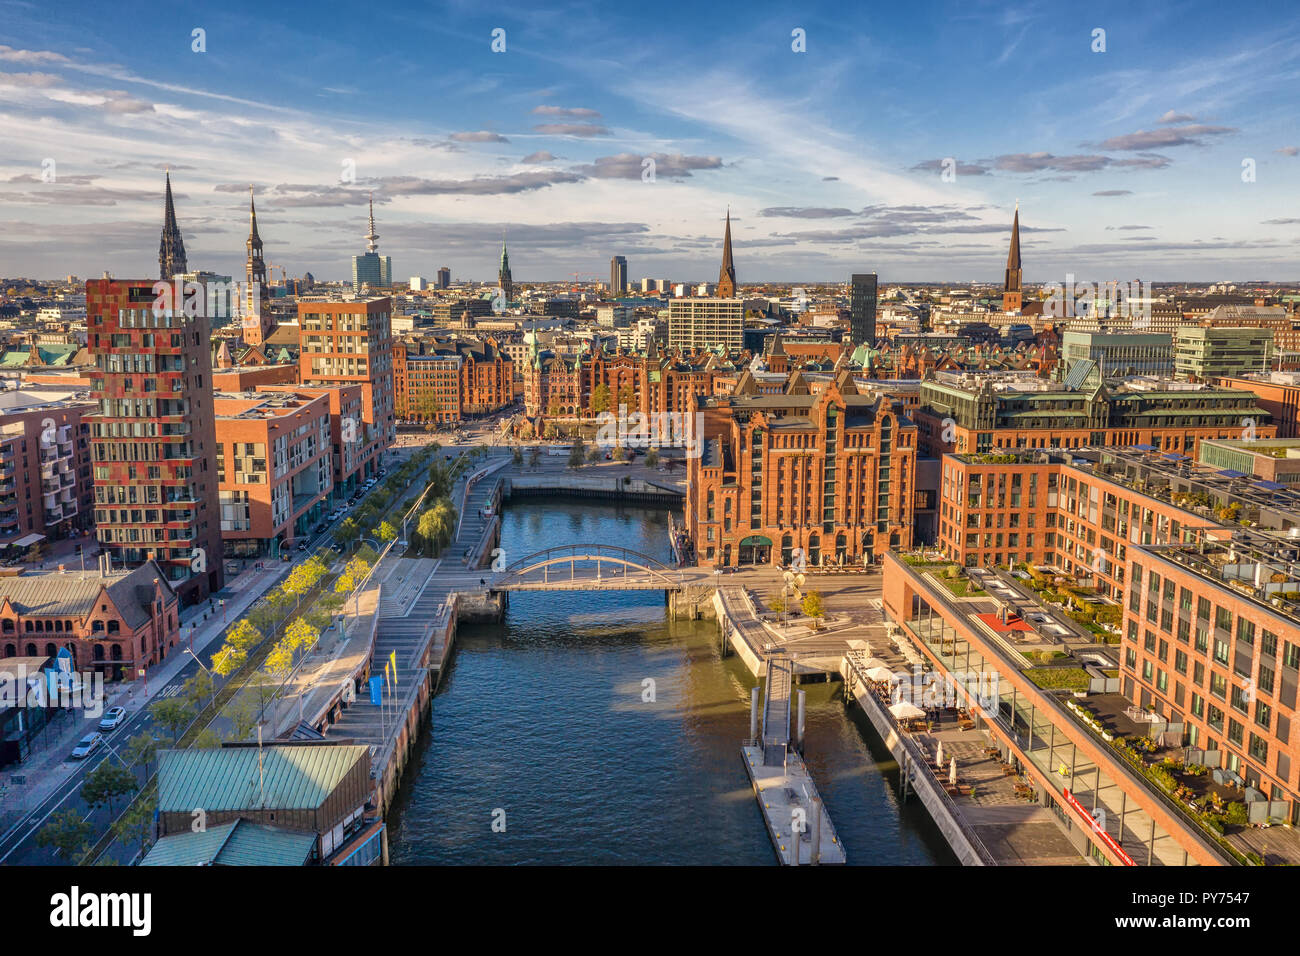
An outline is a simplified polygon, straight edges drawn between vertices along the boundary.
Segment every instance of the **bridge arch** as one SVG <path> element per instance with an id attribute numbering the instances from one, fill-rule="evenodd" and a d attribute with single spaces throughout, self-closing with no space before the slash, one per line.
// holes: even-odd
<path id="1" fill-rule="evenodd" d="M 596 580 L 614 590 L 620 577 L 626 582 L 633 573 L 644 576 L 638 583 L 638 588 L 679 589 L 682 585 L 680 572 L 662 561 L 631 549 L 605 544 L 572 544 L 555 547 L 532 553 L 508 566 L 492 583 L 491 590 L 507 590 L 553 583 L 561 587 L 565 581 L 576 582 L 580 566 L 586 572 L 594 565 L 596 572 Z M 583 573 L 583 582 L 592 583 L 589 573 Z"/>

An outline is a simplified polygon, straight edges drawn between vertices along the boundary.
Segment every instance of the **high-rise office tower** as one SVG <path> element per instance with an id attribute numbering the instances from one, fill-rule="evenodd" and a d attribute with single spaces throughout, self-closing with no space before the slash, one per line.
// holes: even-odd
<path id="1" fill-rule="evenodd" d="M 624 256 L 615 256 L 611 258 L 610 271 L 610 295 L 617 295 L 627 293 L 628 272 L 627 261 Z"/>
<path id="2" fill-rule="evenodd" d="M 164 224 L 161 233 L 159 258 L 160 268 L 160 279 L 170 282 L 176 274 L 188 272 L 187 263 L 181 232 L 177 224 L 169 175 L 169 170 L 166 175 Z"/>
<path id="3" fill-rule="evenodd" d="M 853 274 L 851 278 L 850 299 L 850 335 L 854 345 L 865 344 L 874 345 L 876 337 L 876 318 L 878 277 L 874 272 L 865 274 Z"/>
<path id="4" fill-rule="evenodd" d="M 743 342 L 744 310 L 743 300 L 736 298 L 720 299 L 716 297 L 684 297 L 671 300 L 668 324 L 668 348 L 686 351 L 721 348 L 726 351 L 740 350 Z"/>
<path id="5" fill-rule="evenodd" d="M 368 250 L 364 255 L 352 257 L 354 291 L 360 291 L 364 285 L 368 284 L 373 287 L 389 288 L 392 284 L 391 257 L 377 255 L 377 241 L 379 237 L 376 232 L 373 211 L 373 196 L 369 204 L 369 230 L 366 236 Z"/>
<path id="6" fill-rule="evenodd" d="M 89 280 L 86 285 L 88 346 L 96 361 L 90 390 L 99 410 L 87 418 L 91 429 L 96 534 L 102 549 L 118 564 L 134 567 L 153 558 L 186 604 L 205 599 L 224 584 L 210 359 L 209 322 L 206 314 L 190 315 L 170 299 L 174 289 L 156 296 L 152 280 Z"/>
<path id="7" fill-rule="evenodd" d="M 1017 201 L 1014 217 L 1005 275 L 1003 299 L 1003 312 L 1020 312 L 1022 305 L 1022 277 L 1018 214 L 1018 203 Z"/>
<path id="8" fill-rule="evenodd" d="M 444 266 L 439 269 L 437 273 L 437 282 L 436 287 L 439 289 L 449 289 L 451 282 L 451 273 L 449 267 Z"/>
<path id="9" fill-rule="evenodd" d="M 729 210 L 728 208 L 724 237 L 723 254 L 718 283 L 715 292 L 717 298 L 733 298 L 736 294 L 736 274 L 733 261 Z"/>

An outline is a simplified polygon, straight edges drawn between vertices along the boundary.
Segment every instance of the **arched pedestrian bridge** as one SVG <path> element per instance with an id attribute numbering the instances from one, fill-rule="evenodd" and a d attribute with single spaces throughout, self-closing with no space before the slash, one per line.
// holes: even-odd
<path id="1" fill-rule="evenodd" d="M 536 552 L 516 561 L 500 572 L 485 572 L 481 575 L 490 591 L 571 590 L 677 590 L 707 581 L 713 576 L 707 569 L 672 567 L 652 557 L 623 547 L 601 544 L 578 544 L 555 547 Z"/>

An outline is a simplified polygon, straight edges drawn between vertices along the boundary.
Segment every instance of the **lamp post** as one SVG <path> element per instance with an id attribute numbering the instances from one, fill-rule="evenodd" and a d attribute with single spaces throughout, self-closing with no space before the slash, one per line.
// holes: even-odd
<path id="1" fill-rule="evenodd" d="M 211 680 L 212 694 L 211 705 L 215 708 L 216 677 L 212 672 L 190 648 L 185 648 L 182 652 L 190 655 L 195 661 L 209 676 Z"/>

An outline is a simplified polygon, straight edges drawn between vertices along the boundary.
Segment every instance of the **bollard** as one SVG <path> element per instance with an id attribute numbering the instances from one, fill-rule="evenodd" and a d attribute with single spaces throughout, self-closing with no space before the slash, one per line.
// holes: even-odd
<path id="1" fill-rule="evenodd" d="M 803 753 L 806 722 L 805 707 L 806 692 L 802 689 L 797 690 L 797 726 L 796 745 L 800 753 Z"/>
<path id="2" fill-rule="evenodd" d="M 812 818 L 811 823 L 812 830 L 811 863 L 816 866 L 820 863 L 821 811 L 821 801 L 819 797 L 814 797 L 811 801 Z"/>
<path id="3" fill-rule="evenodd" d="M 750 730 L 749 734 L 751 746 L 757 746 L 758 728 L 759 696 L 760 688 L 756 686 L 752 689 L 751 696 Z"/>

